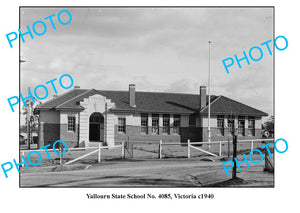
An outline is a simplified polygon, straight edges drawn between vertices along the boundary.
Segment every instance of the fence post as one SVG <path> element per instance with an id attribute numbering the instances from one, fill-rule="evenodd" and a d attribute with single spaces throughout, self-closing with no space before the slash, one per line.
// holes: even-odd
<path id="1" fill-rule="evenodd" d="M 101 161 L 101 146 L 99 143 L 98 148 L 98 163 L 102 162 Z"/>
<path id="2" fill-rule="evenodd" d="M 190 139 L 188 139 L 187 143 L 188 141 L 188 158 L 190 158 Z"/>
<path id="3" fill-rule="evenodd" d="M 251 150 L 253 150 L 253 139 L 251 142 Z"/>
<path id="4" fill-rule="evenodd" d="M 121 149 L 122 153 L 122 159 L 125 159 L 125 142 L 123 143 L 122 141 L 122 151 Z"/>
<path id="5" fill-rule="evenodd" d="M 63 163 L 63 157 L 64 156 L 60 155 L 60 167 L 62 167 Z M 60 142 L 59 150 L 60 148 L 60 153 L 62 153 L 62 146 Z"/>
<path id="6" fill-rule="evenodd" d="M 219 144 L 220 142 L 219 147 L 219 156 L 222 156 L 222 142 L 220 140 Z"/>
<path id="7" fill-rule="evenodd" d="M 160 140 L 159 143 L 159 158 L 162 159 L 162 140 Z"/>

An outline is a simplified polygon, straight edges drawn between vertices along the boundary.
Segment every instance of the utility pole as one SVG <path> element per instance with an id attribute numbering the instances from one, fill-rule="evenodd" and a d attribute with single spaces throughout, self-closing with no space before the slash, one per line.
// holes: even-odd
<path id="1" fill-rule="evenodd" d="M 234 133 L 233 138 L 233 162 L 235 162 L 236 154 L 237 156 L 237 137 Z M 232 172 L 232 179 L 235 179 L 236 177 L 236 163 L 234 163 L 234 166 Z"/>
<path id="2" fill-rule="evenodd" d="M 209 146 L 207 147 L 211 148 L 211 143 L 210 145 L 211 139 L 211 133 L 210 118 L 210 49 L 211 41 L 208 41 L 209 51 L 209 65 L 208 69 L 209 67 L 208 82 L 208 138 Z"/>
<path id="3" fill-rule="evenodd" d="M 236 120 L 233 120 L 232 124 L 232 128 L 233 144 L 233 156 L 232 161 L 234 162 L 234 166 L 232 172 L 232 179 L 233 179 L 237 178 L 236 173 L 236 166 L 237 168 L 235 161 L 236 163 L 235 159 L 237 156 L 237 134 L 235 126 L 235 122 L 234 121 Z"/>

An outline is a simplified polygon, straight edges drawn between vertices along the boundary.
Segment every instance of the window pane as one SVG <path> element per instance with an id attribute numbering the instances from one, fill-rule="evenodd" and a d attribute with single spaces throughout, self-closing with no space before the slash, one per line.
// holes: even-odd
<path id="1" fill-rule="evenodd" d="M 159 115 L 157 114 L 152 114 L 152 133 L 157 134 L 159 134 Z"/>
<path id="2" fill-rule="evenodd" d="M 170 115 L 163 115 L 163 133 L 169 134 L 170 132 Z"/>
<path id="3" fill-rule="evenodd" d="M 180 115 L 174 115 L 174 127 L 180 127 Z"/>
<path id="4" fill-rule="evenodd" d="M 146 114 L 142 114 L 141 117 L 141 132 L 144 133 L 148 134 L 148 115 Z"/>
<path id="5" fill-rule="evenodd" d="M 244 135 L 245 131 L 245 121 L 240 119 L 238 121 L 238 133 L 239 135 L 243 135 L 244 137 L 245 133 Z"/>
<path id="6" fill-rule="evenodd" d="M 254 136 L 255 136 L 255 119 L 253 117 L 249 117 L 248 123 L 249 135 Z"/>
<path id="7" fill-rule="evenodd" d="M 124 118 L 118 118 L 118 132 L 120 132 L 125 133 L 126 131 L 126 119 Z"/>
<path id="8" fill-rule="evenodd" d="M 224 117 L 219 117 L 217 120 L 217 122 L 218 134 L 223 135 L 224 135 Z"/>
<path id="9" fill-rule="evenodd" d="M 173 129 L 173 133 L 178 134 L 179 134 L 180 128 L 180 115 L 174 115 L 174 123 L 173 127 L 174 125 Z"/>
<path id="10" fill-rule="evenodd" d="M 67 126 L 68 131 L 72 131 L 75 132 L 75 121 L 76 117 L 74 116 L 68 116 L 68 126 L 67 124 L 68 128 Z"/>

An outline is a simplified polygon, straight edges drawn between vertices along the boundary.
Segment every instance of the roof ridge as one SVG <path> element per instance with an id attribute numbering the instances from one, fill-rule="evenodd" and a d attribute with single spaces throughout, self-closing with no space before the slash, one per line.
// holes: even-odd
<path id="1" fill-rule="evenodd" d="M 58 98 L 66 95 L 74 91 L 75 90 L 86 90 L 84 89 L 73 88 L 72 90 L 68 91 L 67 92 L 60 95 L 55 98 L 49 99 L 51 100 L 46 101 L 40 105 L 35 108 L 40 108 L 40 106 L 47 104 L 52 102 Z"/>
<path id="2" fill-rule="evenodd" d="M 86 89 L 88 90 L 84 92 L 76 96 L 75 96 L 72 98 L 62 103 L 55 107 L 56 108 L 58 108 L 63 105 L 75 99 L 79 96 L 86 94 L 92 91 L 93 90 L 95 89 Z M 82 90 L 84 90 L 83 88 Z"/>
<path id="3" fill-rule="evenodd" d="M 214 99 L 210 104 L 210 106 L 215 103 L 218 99 L 221 99 L 219 98 L 223 95 L 218 95 L 220 96 L 216 96 L 218 97 Z M 208 109 L 208 103 L 201 111 L 200 109 L 200 113 L 206 109 L 207 107 Z"/>
<path id="4" fill-rule="evenodd" d="M 147 91 L 134 91 L 137 93 L 149 93 L 164 94 L 172 94 L 187 95 L 200 95 L 196 93 L 183 93 L 175 92 L 177 93 L 169 92 L 163 92 Z M 98 90 L 96 91 L 103 92 L 127 92 L 129 91 L 123 90 Z M 216 96 L 218 95 L 213 95 Z"/>

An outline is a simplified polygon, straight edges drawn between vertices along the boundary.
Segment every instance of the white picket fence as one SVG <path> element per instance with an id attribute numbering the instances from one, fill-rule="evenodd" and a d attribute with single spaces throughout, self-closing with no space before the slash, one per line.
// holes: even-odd
<path id="1" fill-rule="evenodd" d="M 110 149 L 121 148 L 121 158 L 124 159 L 125 157 L 125 152 L 124 143 L 120 144 L 122 145 L 108 146 L 103 146 L 99 145 L 98 147 L 94 147 L 95 148 L 97 149 L 93 151 L 84 155 L 67 162 L 64 164 L 66 165 L 70 164 L 84 158 L 97 152 L 98 152 L 98 163 L 102 162 L 101 161 L 101 150 L 104 149 Z M 89 147 L 92 148 L 93 148 L 93 147 Z"/>
<path id="2" fill-rule="evenodd" d="M 65 163 L 65 165 L 67 165 L 75 162 L 86 157 L 98 152 L 98 163 L 102 162 L 101 161 L 101 150 L 106 149 L 110 150 L 112 149 L 121 148 L 121 156 L 123 160 L 125 157 L 125 152 L 124 143 L 123 141 L 120 145 L 110 146 L 101 146 L 100 143 L 98 147 L 91 147 L 73 148 L 68 148 L 67 150 L 68 152 L 77 151 L 83 150 L 83 151 L 91 149 L 91 150 L 94 149 L 93 151 L 79 157 Z M 40 152 L 44 152 L 47 150 L 43 149 L 40 149 L 36 150 L 20 150 L 21 154 L 24 156 L 26 152 L 36 151 Z M 52 149 L 47 149 L 48 152 L 54 152 L 54 150 Z M 62 154 L 60 157 L 61 161 L 60 160 L 60 165 L 62 165 Z M 22 167 L 24 167 L 24 164 L 22 164 Z"/>
<path id="3" fill-rule="evenodd" d="M 222 156 L 222 145 L 225 144 L 232 144 L 232 141 L 215 141 L 207 142 L 209 141 L 203 142 L 190 142 L 190 140 L 188 140 L 187 143 L 187 157 L 190 158 L 191 156 L 191 149 L 194 149 L 204 153 L 215 157 Z M 237 144 L 242 143 L 250 143 L 250 149 L 252 150 L 254 147 L 254 143 L 257 142 L 270 142 L 275 140 L 273 139 L 251 139 L 249 140 L 238 140 Z M 206 144 L 211 145 L 215 144 L 219 144 L 219 151 L 217 156 L 215 153 L 213 153 L 208 151 L 195 145 L 202 145 Z M 184 144 L 180 143 L 163 143 L 162 140 L 160 140 L 159 145 L 159 151 L 158 156 L 160 159 L 164 156 L 162 155 L 163 147 L 164 146 L 176 146 L 181 145 L 179 146 L 184 146 Z"/>
<path id="4" fill-rule="evenodd" d="M 163 157 L 163 147 L 166 146 L 187 146 L 187 158 L 191 158 L 191 150 L 193 149 L 214 157 L 222 156 L 222 145 L 225 144 L 232 144 L 232 141 L 215 141 L 207 142 L 209 141 L 203 142 L 192 142 L 188 139 L 186 144 L 180 143 L 169 143 L 163 143 L 161 139 L 158 144 L 158 142 L 131 142 L 129 143 L 138 144 L 154 144 L 158 145 L 158 158 L 162 159 Z M 121 148 L 121 158 L 124 159 L 125 157 L 125 143 L 127 142 L 117 142 L 121 144 L 120 145 L 110 146 L 102 146 L 99 143 L 99 147 L 92 147 L 72 148 L 68 148 L 68 152 L 82 150 L 88 150 L 90 149 L 94 151 L 92 151 L 65 163 L 65 165 L 68 165 L 93 154 L 98 153 L 98 163 L 102 162 L 101 161 L 101 150 L 106 149 L 110 150 L 112 149 Z M 250 143 L 250 149 L 252 150 L 254 147 L 254 143 L 257 142 L 270 142 L 275 140 L 273 139 L 255 139 L 251 140 L 238 140 L 237 143 Z M 215 144 L 219 144 L 219 150 L 218 155 L 202 148 L 203 147 L 195 146 L 196 145 L 202 145 L 206 144 L 211 145 Z M 34 150 L 20 150 L 20 151 L 24 156 L 25 152 L 30 152 Z M 52 152 L 55 150 L 51 149 L 47 149 L 48 152 Z M 44 149 L 40 150 L 36 150 L 36 151 L 43 152 L 46 150 Z M 60 165 L 62 165 L 62 156 L 61 158 Z"/>
<path id="5" fill-rule="evenodd" d="M 188 140 L 188 158 L 190 158 L 191 148 L 192 148 L 205 153 L 212 156 L 217 157 L 217 155 L 208 151 L 195 146 L 193 145 L 198 145 L 202 144 L 202 145 L 206 144 L 210 145 L 215 144 L 219 144 L 219 156 L 222 156 L 222 144 L 224 143 L 228 144 L 232 144 L 234 142 L 230 141 L 220 141 L 202 142 L 190 142 L 190 140 Z M 273 139 L 254 139 L 250 140 L 238 140 L 237 143 L 250 143 L 250 150 L 253 150 L 255 141 L 256 142 L 270 142 L 275 140 Z"/>

